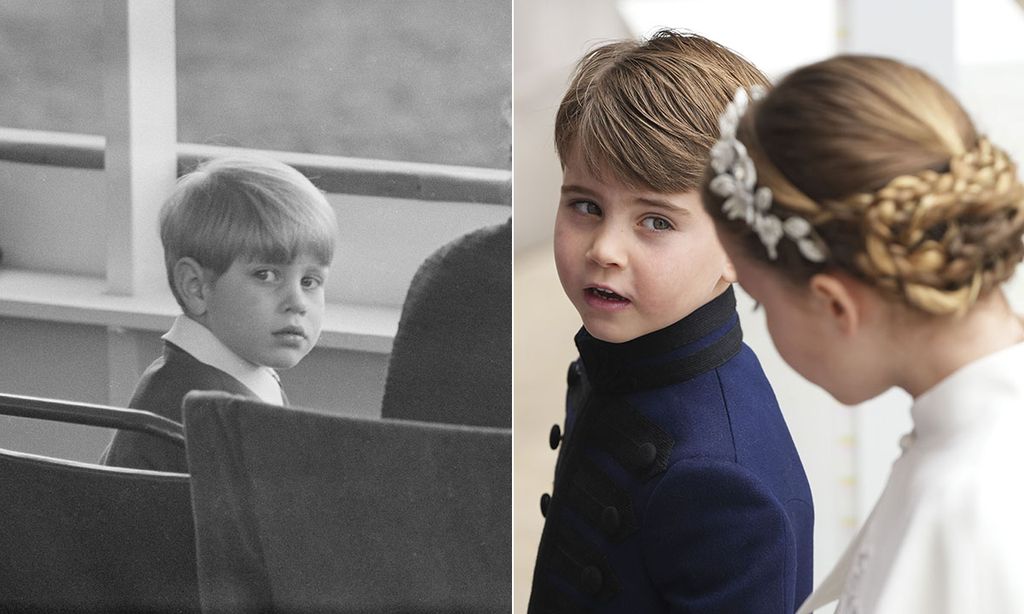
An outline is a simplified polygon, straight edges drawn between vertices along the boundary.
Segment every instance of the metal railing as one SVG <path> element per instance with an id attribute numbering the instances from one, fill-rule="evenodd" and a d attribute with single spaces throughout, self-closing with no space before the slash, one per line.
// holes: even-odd
<path id="1" fill-rule="evenodd" d="M 277 151 L 258 150 L 296 168 L 321 189 L 329 193 L 375 196 L 428 201 L 442 201 L 511 205 L 511 172 L 507 170 L 359 158 Z M 0 127 L 0 161 L 73 168 L 103 170 L 106 139 L 101 136 Z M 193 168 L 203 160 L 222 155 L 257 150 L 223 146 L 179 143 L 177 151 L 179 175 Z"/>
<path id="2" fill-rule="evenodd" d="M 183 447 L 185 441 L 182 425 L 164 417 L 145 411 L 85 403 L 7 394 L 0 394 L 0 415 L 110 428 L 129 430 L 150 434 L 170 441 Z"/>

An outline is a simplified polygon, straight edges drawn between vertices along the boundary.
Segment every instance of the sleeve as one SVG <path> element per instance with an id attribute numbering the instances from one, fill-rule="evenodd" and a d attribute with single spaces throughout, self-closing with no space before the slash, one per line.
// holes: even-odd
<path id="1" fill-rule="evenodd" d="M 1024 566 L 1024 529 L 1019 516 L 1024 498 L 1021 489 L 995 483 L 989 475 L 972 476 L 972 484 L 923 499 L 912 512 L 911 521 L 900 531 L 895 550 L 890 556 L 892 563 L 885 570 L 884 582 L 872 582 L 867 585 L 880 584 L 877 596 L 869 593 L 861 596 L 861 601 L 879 614 L 899 614 L 905 612 L 927 612 L 931 614 L 955 614 L 963 612 L 1024 612 L 1024 588 L 1020 582 Z M 883 547 L 874 543 L 876 556 Z"/>
<path id="2" fill-rule="evenodd" d="M 727 462 L 702 459 L 677 463 L 671 466 L 655 488 L 644 514 L 642 544 L 645 564 L 656 588 L 673 612 L 690 612 L 790 614 L 795 610 L 796 552 L 792 526 L 784 508 L 760 480 L 741 466 Z"/>
<path id="3" fill-rule="evenodd" d="M 126 430 L 116 430 L 99 462 L 105 465 L 150 470 L 189 473 L 184 447 L 150 434 Z M 143 376 L 129 403 L 129 408 L 147 411 L 181 423 L 181 400 L 185 393 L 177 381 L 148 373 Z"/>
<path id="4" fill-rule="evenodd" d="M 170 472 L 189 473 L 184 448 L 153 435 L 117 429 L 99 461 L 102 465 Z"/>

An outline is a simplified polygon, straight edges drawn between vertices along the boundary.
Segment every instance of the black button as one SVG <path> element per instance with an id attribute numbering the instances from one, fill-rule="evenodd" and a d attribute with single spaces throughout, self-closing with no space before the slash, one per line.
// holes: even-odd
<path id="1" fill-rule="evenodd" d="M 583 591 L 591 595 L 596 595 L 601 589 L 603 582 L 603 577 L 601 572 L 596 566 L 586 566 L 581 573 L 581 586 Z"/>
<path id="2" fill-rule="evenodd" d="M 569 387 L 573 386 L 577 384 L 580 378 L 580 367 L 578 361 L 572 363 L 568 369 L 567 378 L 567 383 Z"/>
<path id="3" fill-rule="evenodd" d="M 650 467 L 657 460 L 657 448 L 653 443 L 647 442 L 639 446 L 637 450 L 638 452 L 638 457 L 641 467 L 646 468 Z"/>
<path id="4" fill-rule="evenodd" d="M 559 425 L 555 423 L 552 427 L 549 434 L 549 444 L 552 450 L 557 449 L 559 444 L 561 440 L 561 433 Z"/>
<path id="5" fill-rule="evenodd" d="M 601 520 L 603 528 L 607 534 L 612 535 L 616 533 L 620 527 L 621 521 L 619 511 L 614 506 L 608 506 L 602 511 Z"/>
<path id="6" fill-rule="evenodd" d="M 548 508 L 550 503 L 551 497 L 548 493 L 543 493 L 540 499 L 540 507 L 542 516 L 546 518 Z"/>

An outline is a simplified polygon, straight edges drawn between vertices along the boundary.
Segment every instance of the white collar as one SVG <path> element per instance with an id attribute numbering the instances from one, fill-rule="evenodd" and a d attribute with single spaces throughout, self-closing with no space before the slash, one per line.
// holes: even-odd
<path id="1" fill-rule="evenodd" d="M 920 395 L 911 407 L 914 429 L 910 436 L 911 445 L 901 441 L 901 449 L 920 442 L 939 439 L 975 428 L 990 427 L 999 415 L 1019 410 L 1019 400 L 1024 394 L 1024 380 L 1019 376 L 1024 368 L 1024 343 L 1017 344 L 987 355 L 963 366 Z M 828 575 L 799 608 L 797 614 L 807 614 L 840 598 L 860 545 L 871 522 L 870 516 Z M 1006 403 L 993 403 L 991 399 L 1008 399 Z"/>
<path id="2" fill-rule="evenodd" d="M 215 336 L 210 330 L 198 322 L 184 315 L 179 315 L 170 329 L 162 338 L 186 351 L 199 361 L 225 372 L 239 381 L 255 393 L 264 402 L 277 405 L 283 404 L 282 390 L 277 373 L 271 368 L 254 364 L 240 357 Z"/>
<path id="3" fill-rule="evenodd" d="M 914 426 L 914 438 L 919 442 L 958 433 L 963 433 L 976 426 L 991 426 L 999 415 L 1012 408 L 1015 412 L 1024 392 L 1024 380 L 1020 375 L 1024 367 L 1024 343 L 1019 343 L 985 356 L 963 366 L 920 395 L 915 401 L 911 410 Z M 1006 403 L 992 401 L 998 399 L 1008 399 Z"/>

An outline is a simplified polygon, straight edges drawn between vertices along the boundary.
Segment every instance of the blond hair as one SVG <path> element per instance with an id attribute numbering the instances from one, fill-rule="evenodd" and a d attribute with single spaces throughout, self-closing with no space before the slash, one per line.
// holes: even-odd
<path id="1" fill-rule="evenodd" d="M 570 85 L 561 102 L 555 119 L 555 142 L 563 168 L 572 152 L 579 152 L 588 170 L 597 176 L 606 169 L 626 185 L 667 193 L 698 190 L 708 152 L 718 134 L 718 116 L 739 86 L 766 85 L 768 80 L 756 67 L 731 50 L 697 34 L 661 30 L 645 41 L 620 41 L 604 45 L 589 52 L 578 63 Z"/>
<path id="2" fill-rule="evenodd" d="M 174 266 L 181 258 L 190 257 L 219 278 L 237 258 L 283 264 L 291 262 L 301 254 L 307 253 L 324 265 L 329 265 L 333 259 L 336 237 L 336 220 L 334 212 L 321 191 L 296 169 L 270 158 L 252 154 L 217 158 L 204 162 L 193 171 L 181 177 L 160 211 L 160 231 L 169 283 L 176 300 L 185 308 L 174 282 Z"/>
<path id="3" fill-rule="evenodd" d="M 829 252 L 823 264 L 804 260 L 792 240 L 782 239 L 774 265 L 793 281 L 804 282 L 815 273 L 831 268 L 845 270 L 883 290 L 887 294 L 929 314 L 963 313 L 981 296 L 1008 278 L 1024 253 L 1024 191 L 1009 157 L 977 132 L 968 114 L 949 92 L 925 72 L 891 59 L 847 54 L 801 68 L 786 77 L 742 118 L 737 134 L 755 163 L 759 185 L 772 189 L 771 213 L 784 220 L 796 214 L 809 221 Z M 722 211 L 723 199 L 708 188 L 715 170 L 708 168 L 704 184 L 704 203 L 722 231 L 740 239 L 748 253 L 769 261 L 759 239 L 742 220 L 728 220 Z"/>

